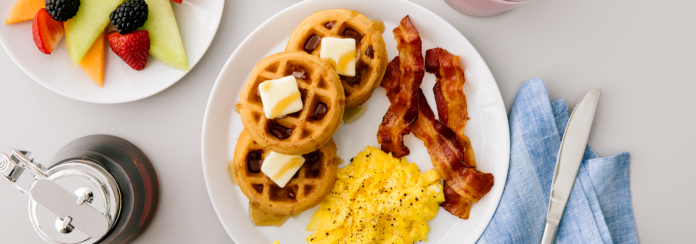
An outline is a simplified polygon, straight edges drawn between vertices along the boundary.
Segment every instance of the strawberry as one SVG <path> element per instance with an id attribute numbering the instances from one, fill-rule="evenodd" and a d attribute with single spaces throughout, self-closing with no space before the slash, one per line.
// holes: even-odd
<path id="1" fill-rule="evenodd" d="M 150 41 L 149 32 L 146 30 L 140 30 L 125 34 L 121 34 L 116 31 L 110 32 L 107 36 L 108 42 L 113 52 L 128 64 L 132 68 L 137 71 L 144 69 L 148 58 L 150 47 Z"/>
<path id="2" fill-rule="evenodd" d="M 176 3 L 181 4 L 183 0 L 171 0 Z"/>
<path id="3" fill-rule="evenodd" d="M 63 24 L 62 22 L 54 20 L 50 15 L 45 9 L 46 8 L 41 8 L 36 14 L 33 21 L 32 28 L 33 39 L 37 47 L 42 53 L 47 54 L 51 54 L 54 49 L 60 41 L 65 35 Z"/>

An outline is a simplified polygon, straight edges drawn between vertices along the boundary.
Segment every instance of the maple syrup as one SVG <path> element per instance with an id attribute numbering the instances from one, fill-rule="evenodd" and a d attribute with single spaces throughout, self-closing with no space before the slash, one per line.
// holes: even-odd
<path id="1" fill-rule="evenodd" d="M 301 93 L 299 92 L 294 92 L 289 96 L 281 100 L 277 103 L 275 107 L 273 107 L 271 114 L 271 118 L 276 118 L 293 102 L 301 97 Z M 265 89 L 267 88 L 263 88 L 261 89 Z"/>
<path id="2" fill-rule="evenodd" d="M 375 19 L 374 21 L 373 19 L 373 22 L 377 27 L 380 31 L 382 33 L 384 33 L 385 29 L 385 27 L 383 21 L 379 19 Z"/>
<path id="3" fill-rule="evenodd" d="M 291 215 L 280 215 L 276 214 L 268 213 L 257 207 L 252 205 L 250 201 L 249 206 L 249 215 L 250 219 L 254 225 L 259 226 L 279 226 L 283 224 Z"/>
<path id="4" fill-rule="evenodd" d="M 349 51 L 341 56 L 336 66 L 337 70 L 337 72 L 339 72 L 343 73 L 347 71 L 347 67 L 351 60 L 352 61 L 356 59 L 357 59 L 357 52 L 355 51 Z"/>
<path id="5" fill-rule="evenodd" d="M 345 125 L 350 124 L 354 122 L 360 118 L 364 115 L 367 109 L 367 106 L 368 105 L 364 104 L 358 107 L 345 110 L 342 119 Z"/>

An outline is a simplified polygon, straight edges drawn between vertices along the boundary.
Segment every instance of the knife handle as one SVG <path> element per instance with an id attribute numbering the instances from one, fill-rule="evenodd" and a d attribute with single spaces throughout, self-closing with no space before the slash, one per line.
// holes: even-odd
<path id="1" fill-rule="evenodd" d="M 557 229 L 558 226 L 547 222 L 544 229 L 543 235 L 541 240 L 541 244 L 552 244 L 554 240 Z"/>

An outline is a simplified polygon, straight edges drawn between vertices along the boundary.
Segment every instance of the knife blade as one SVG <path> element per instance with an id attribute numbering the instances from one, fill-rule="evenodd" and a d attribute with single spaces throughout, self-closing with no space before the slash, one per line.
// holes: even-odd
<path id="1" fill-rule="evenodd" d="M 553 243 L 556 232 L 574 184 L 585 150 L 599 100 L 601 96 L 601 89 L 595 88 L 586 93 L 579 102 L 573 111 L 567 124 L 558 155 L 551 188 L 549 205 L 547 213 L 545 226 L 541 241 L 542 244 L 549 244 Z"/>

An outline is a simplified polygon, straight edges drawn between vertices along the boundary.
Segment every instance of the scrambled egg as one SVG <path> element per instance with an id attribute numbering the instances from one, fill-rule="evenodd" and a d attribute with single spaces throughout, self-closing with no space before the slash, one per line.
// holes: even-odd
<path id="1" fill-rule="evenodd" d="M 426 236 L 430 229 L 426 221 L 433 219 L 439 209 L 439 204 L 445 201 L 442 185 L 438 174 L 434 169 L 421 173 L 415 163 L 409 163 L 403 158 L 397 159 L 377 148 L 369 147 L 351 160 L 351 164 L 339 170 L 336 182 L 331 192 L 320 205 L 320 209 L 312 217 L 307 229 L 314 232 L 306 240 L 311 243 L 410 243 L 423 240 L 427 241 Z"/>

